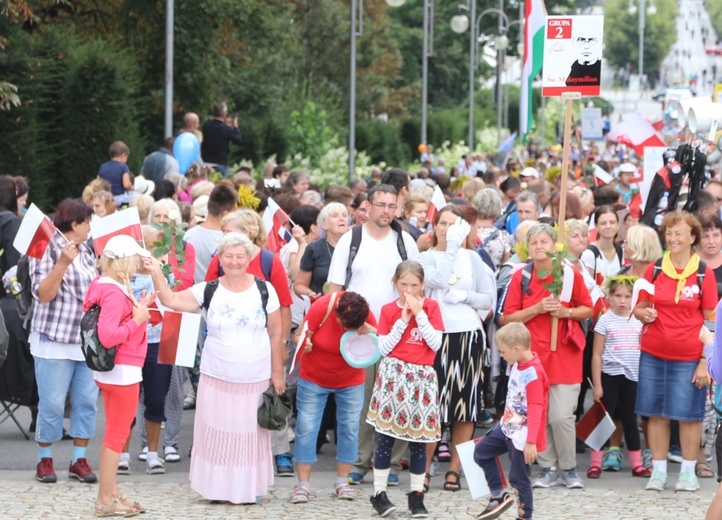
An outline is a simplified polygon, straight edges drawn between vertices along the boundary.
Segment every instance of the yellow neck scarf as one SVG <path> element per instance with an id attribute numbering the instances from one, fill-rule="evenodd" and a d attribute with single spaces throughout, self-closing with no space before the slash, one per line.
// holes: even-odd
<path id="1" fill-rule="evenodd" d="M 696 273 L 698 269 L 700 260 L 697 254 L 693 253 L 689 261 L 685 267 L 682 273 L 677 273 L 677 271 L 672 263 L 670 253 L 668 252 L 663 256 L 662 265 L 662 272 L 671 279 L 677 280 L 677 285 L 675 297 L 675 303 L 679 303 L 679 299 L 681 292 L 686 285 L 686 281 L 688 277 Z"/>

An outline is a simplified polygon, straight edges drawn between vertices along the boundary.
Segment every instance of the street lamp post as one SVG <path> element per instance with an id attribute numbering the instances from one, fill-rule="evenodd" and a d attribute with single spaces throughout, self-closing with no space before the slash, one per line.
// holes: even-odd
<path id="1" fill-rule="evenodd" d="M 639 36 L 639 45 L 638 73 L 641 77 L 644 73 L 644 34 L 646 26 L 646 14 L 653 15 L 657 12 L 654 0 L 650 0 L 649 6 L 646 7 L 646 0 L 638 0 L 639 4 L 639 8 L 638 10 L 634 0 L 629 0 L 629 6 L 628 11 L 631 16 L 639 12 L 638 24 Z"/>
<path id="2" fill-rule="evenodd" d="M 483 11 L 476 18 L 475 9 L 476 0 L 470 0 L 470 5 L 460 5 L 457 14 L 451 19 L 451 29 L 457 33 L 463 33 L 468 29 L 471 19 L 471 35 L 469 73 L 469 132 L 468 143 L 470 154 L 473 150 L 474 142 L 474 96 L 477 61 L 477 53 L 476 48 L 480 35 L 478 31 L 480 21 L 483 16 L 490 13 L 495 13 L 499 15 L 500 34 L 494 39 L 497 52 L 497 109 L 498 141 L 501 142 L 501 120 L 502 114 L 501 91 L 501 77 L 500 58 L 508 46 L 508 40 L 506 33 L 510 24 L 507 16 L 502 9 L 490 8 Z M 468 11 L 470 15 L 469 19 L 463 11 Z M 500 0 L 500 5 L 503 6 L 503 0 Z"/>

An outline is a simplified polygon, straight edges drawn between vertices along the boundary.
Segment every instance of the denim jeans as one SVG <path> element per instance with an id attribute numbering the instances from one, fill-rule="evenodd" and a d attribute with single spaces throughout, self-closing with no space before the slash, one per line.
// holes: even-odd
<path id="1" fill-rule="evenodd" d="M 35 440 L 40 443 L 53 443 L 62 440 L 63 421 L 66 399 L 66 395 L 70 392 L 71 413 L 69 434 L 74 438 L 89 439 L 94 435 L 96 422 L 98 389 L 93 378 L 93 374 L 84 361 L 76 361 L 64 359 L 49 359 L 34 357 L 36 378 L 39 396 L 36 435 Z"/>
<path id="2" fill-rule="evenodd" d="M 304 379 L 299 378 L 296 398 L 297 406 L 296 435 L 294 449 L 294 459 L 296 463 L 305 464 L 313 464 L 317 463 L 316 450 L 316 442 L 328 395 L 334 393 L 336 404 L 337 434 L 338 440 L 336 461 L 343 463 L 352 464 L 357 460 L 358 452 L 358 425 L 363 404 L 364 388 L 363 384 L 335 389 L 322 387 Z"/>

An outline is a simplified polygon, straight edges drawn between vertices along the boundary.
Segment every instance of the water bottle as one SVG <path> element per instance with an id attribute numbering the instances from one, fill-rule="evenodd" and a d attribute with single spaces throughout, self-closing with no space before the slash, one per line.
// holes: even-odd
<path id="1" fill-rule="evenodd" d="M 669 192 L 664 192 L 663 196 L 660 200 L 658 204 L 657 214 L 654 219 L 654 223 L 657 227 L 661 226 L 667 209 Z"/>

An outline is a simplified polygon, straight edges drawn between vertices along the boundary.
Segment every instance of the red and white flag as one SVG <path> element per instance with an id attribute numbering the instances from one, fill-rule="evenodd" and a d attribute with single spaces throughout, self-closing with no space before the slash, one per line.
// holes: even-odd
<path id="1" fill-rule="evenodd" d="M 617 427 L 604 406 L 601 402 L 595 402 L 579 422 L 576 427 L 576 433 L 577 437 L 593 450 L 600 451 Z"/>
<path id="2" fill-rule="evenodd" d="M 597 186 L 609 184 L 614 180 L 613 176 L 598 165 L 594 163 L 593 166 L 593 174 L 595 182 Z"/>
<path id="3" fill-rule="evenodd" d="M 192 368 L 195 362 L 196 348 L 201 322 L 201 314 L 187 313 L 163 310 L 163 324 L 158 355 L 158 363 Z"/>
<path id="4" fill-rule="evenodd" d="M 297 346 L 293 357 L 291 366 L 289 371 L 289 375 L 293 373 L 296 367 L 300 365 L 301 359 L 305 350 L 305 346 L 308 329 L 308 321 L 304 319 L 301 332 Z"/>
<path id="5" fill-rule="evenodd" d="M 105 246 L 110 238 L 117 235 L 128 235 L 143 245 L 143 238 L 140 219 L 137 207 L 131 207 L 124 210 L 113 213 L 105 217 L 91 220 L 90 229 L 96 255 L 101 256 Z"/>
<path id="6" fill-rule="evenodd" d="M 290 218 L 273 199 L 269 197 L 267 207 L 263 214 L 262 221 L 267 234 L 267 249 L 274 253 L 278 253 L 283 245 L 289 242 L 292 237 L 291 233 L 284 225 L 288 222 L 290 222 Z"/>
<path id="7" fill-rule="evenodd" d="M 665 142 L 650 123 L 638 113 L 634 113 L 625 116 L 623 120 L 612 128 L 607 137 L 608 140 L 627 145 L 633 148 L 638 155 L 643 155 L 644 149 L 648 146 L 666 146 Z"/>
<path id="8" fill-rule="evenodd" d="M 56 228 L 50 219 L 33 203 L 30 206 L 21 223 L 13 243 L 13 245 L 17 251 L 24 255 L 38 259 L 42 259 L 50 241 L 56 232 Z"/>
<path id="9" fill-rule="evenodd" d="M 652 305 L 654 302 L 655 286 L 644 278 L 640 278 L 635 281 L 633 288 L 633 293 L 632 297 L 631 306 L 632 312 L 638 304 L 639 297 L 641 292 L 646 292 L 651 298 Z M 633 314 L 629 316 L 631 320 L 631 317 Z"/>
<path id="10" fill-rule="evenodd" d="M 433 223 L 436 216 L 447 204 L 446 200 L 443 193 L 438 185 L 436 185 L 427 211 L 426 220 L 428 222 Z"/>

